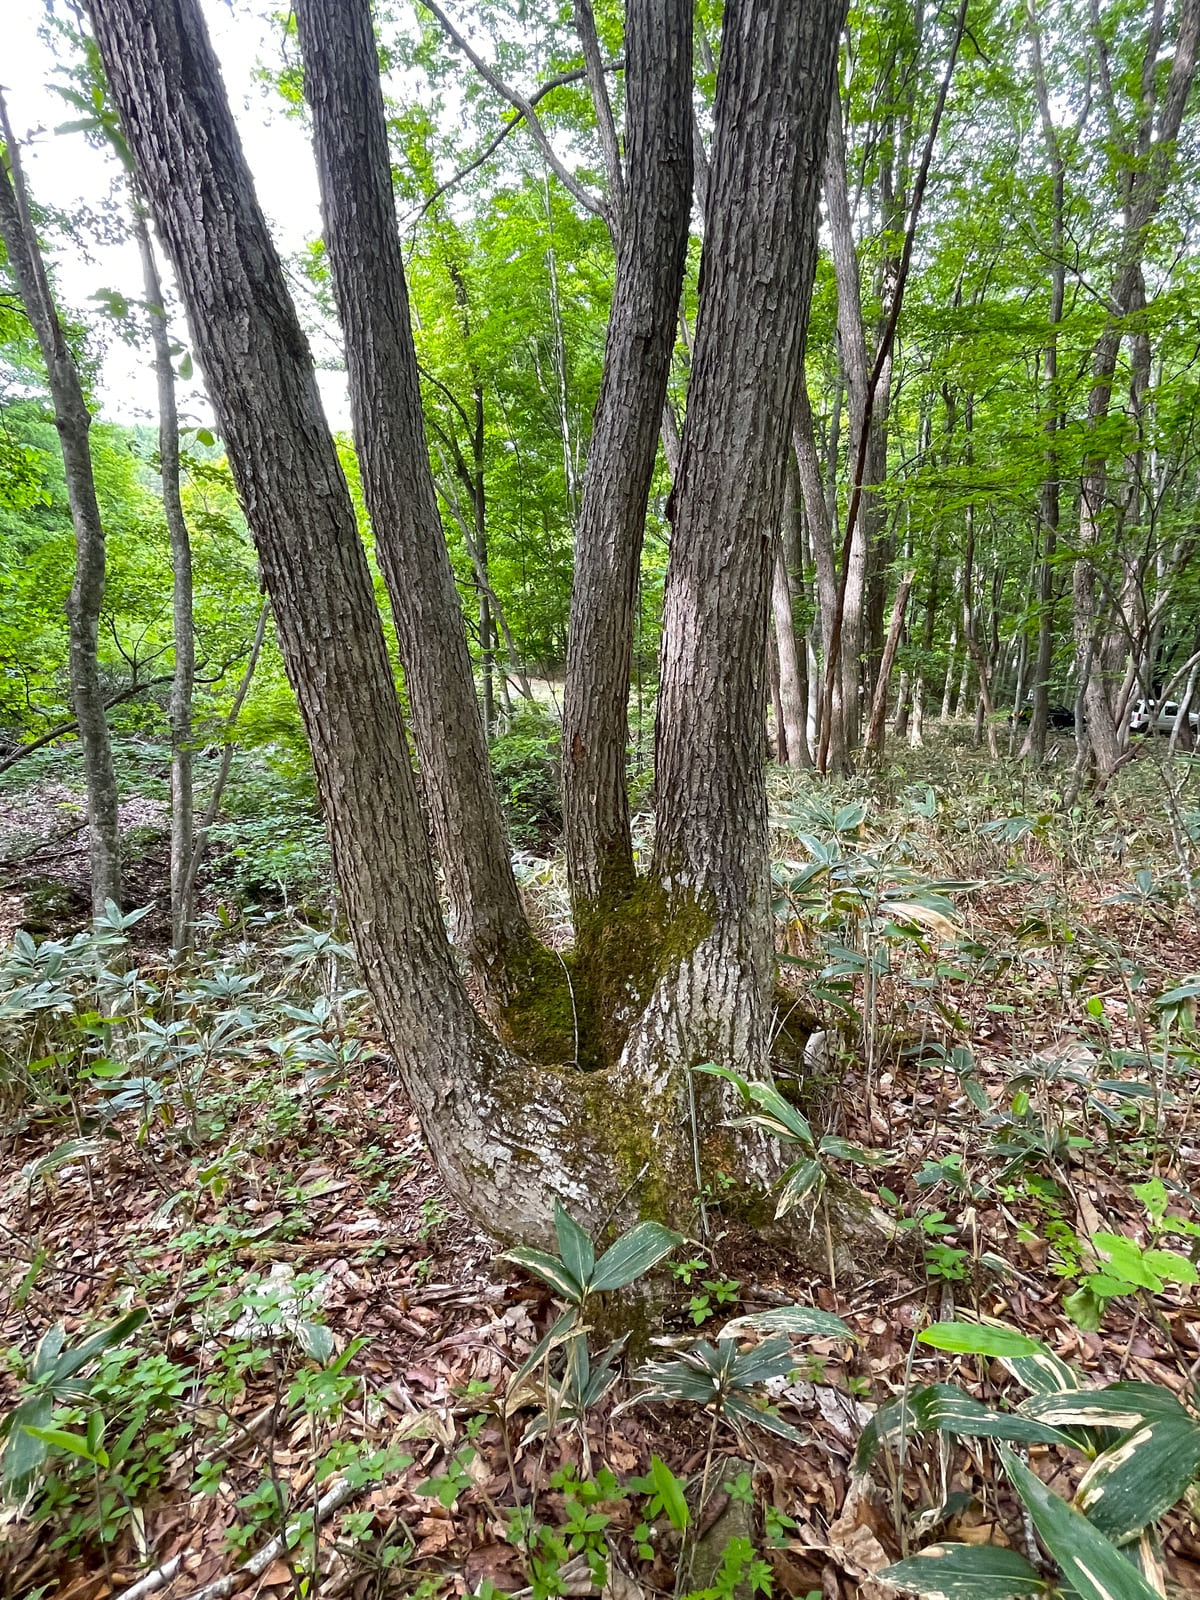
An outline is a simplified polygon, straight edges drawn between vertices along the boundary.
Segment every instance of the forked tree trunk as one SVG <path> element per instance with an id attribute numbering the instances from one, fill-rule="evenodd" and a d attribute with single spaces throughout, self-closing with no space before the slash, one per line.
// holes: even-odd
<path id="1" fill-rule="evenodd" d="M 393 198 L 384 109 L 369 0 L 298 0 L 296 12 L 319 171 L 327 248 L 345 342 L 351 406 L 365 498 L 393 611 L 423 783 L 451 908 L 452 932 L 488 996 L 502 1006 L 511 996 L 536 952 L 515 883 L 507 837 L 492 777 L 461 612 L 429 465 L 417 362 Z M 494 647 L 489 593 L 480 589 L 480 629 L 486 691 L 491 689 Z M 489 702 L 484 713 L 489 731 L 495 712 Z"/>
<path id="2" fill-rule="evenodd" d="M 322 415 L 311 362 L 241 151 L 197 0 L 90 0 L 97 39 L 142 181 L 173 262 L 277 620 L 283 656 L 303 714 L 347 913 L 389 1045 L 450 1191 L 497 1237 L 549 1238 L 556 1196 L 593 1226 L 639 1213 L 690 1223 L 695 1185 L 686 1066 L 707 1058 L 760 1071 L 765 1061 L 772 957 L 760 730 L 772 528 L 778 518 L 786 443 L 815 256 L 815 209 L 823 123 L 841 14 L 840 0 L 800 9 L 787 0 L 727 5 L 709 226 L 668 588 L 662 702 L 658 726 L 660 813 L 654 875 L 633 898 L 640 910 L 609 925 L 635 989 L 650 983 L 619 1066 L 594 1072 L 522 1062 L 498 1045 L 473 1012 L 447 942 L 379 616 L 348 492 Z M 708 1176 L 731 1147 L 702 1096 L 697 1139 Z"/>
<path id="3" fill-rule="evenodd" d="M 168 532 L 173 578 L 172 604 L 174 660 L 168 715 L 171 745 L 170 794 L 170 880 L 172 943 L 177 950 L 185 950 L 191 943 L 194 875 L 189 870 L 193 852 L 193 792 L 192 715 L 195 662 L 192 561 L 190 539 L 181 499 L 179 436 L 174 374 L 162 284 L 146 218 L 135 194 L 134 225 L 141 259 L 154 357 L 159 409 L 159 449 L 163 507 Z"/>
<path id="4" fill-rule="evenodd" d="M 93 915 L 103 914 L 108 899 L 120 904 L 121 890 L 118 794 L 98 662 L 98 626 L 105 581 L 105 536 L 97 498 L 89 442 L 91 420 L 74 360 L 66 342 L 53 301 L 25 191 L 18 148 L 0 92 L 0 131 L 7 149 L 7 161 L 0 157 L 0 230 L 21 298 L 43 356 L 62 453 L 76 548 L 75 574 L 68 599 L 70 689 L 84 761 Z"/>
<path id="5" fill-rule="evenodd" d="M 686 251 L 692 187 L 692 0 L 630 0 L 626 16 L 627 159 L 619 224 L 617 274 L 576 540 L 563 713 L 564 846 L 581 960 L 590 961 L 591 923 L 634 888 L 626 757 L 635 599 L 647 503 L 662 421 Z"/>

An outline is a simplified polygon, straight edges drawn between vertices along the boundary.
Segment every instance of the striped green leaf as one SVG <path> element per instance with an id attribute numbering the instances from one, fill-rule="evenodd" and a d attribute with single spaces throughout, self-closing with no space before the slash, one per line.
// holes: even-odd
<path id="1" fill-rule="evenodd" d="M 1175 1505 L 1200 1471 L 1200 1427 L 1184 1413 L 1179 1416 L 1163 1416 L 1140 1425 L 1104 1451 L 1093 1462 L 1077 1488 L 1075 1503 L 1089 1521 L 1116 1544 L 1128 1543 Z"/>
<path id="2" fill-rule="evenodd" d="M 1017 1552 L 1000 1546 L 945 1543 L 928 1547 L 912 1557 L 876 1573 L 876 1579 L 936 1600 L 1003 1600 L 1044 1592 L 1047 1584 L 1033 1566 Z"/>
<path id="3" fill-rule="evenodd" d="M 1158 1600 L 1156 1592 L 1123 1553 L 1079 1512 L 1045 1486 L 1039 1478 L 1002 1444 L 997 1449 L 1006 1472 L 1028 1510 L 1036 1530 L 1079 1600 Z"/>

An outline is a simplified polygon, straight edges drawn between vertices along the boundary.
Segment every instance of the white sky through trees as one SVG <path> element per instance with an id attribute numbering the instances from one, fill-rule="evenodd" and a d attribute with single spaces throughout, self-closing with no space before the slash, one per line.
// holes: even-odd
<path id="1" fill-rule="evenodd" d="M 105 242 L 117 213 L 113 184 L 120 176 L 116 162 L 91 146 L 81 133 L 57 134 L 53 130 L 76 115 L 49 86 L 62 72 L 68 46 L 60 40 L 51 44 L 43 0 L 4 0 L 0 71 L 32 196 L 40 205 L 80 220 L 78 244 L 69 248 L 54 234 L 47 241 L 56 290 L 67 310 L 85 315 L 93 327 L 103 322 L 91 297 L 107 289 L 135 299 L 141 294 L 141 271 L 134 241 Z M 259 65 L 280 61 L 278 9 L 265 0 L 201 0 L 263 207 L 284 260 L 320 232 L 318 184 L 306 129 L 298 118 L 289 117 L 273 88 L 255 78 Z M 155 420 L 155 387 L 149 343 L 130 345 L 111 326 L 96 333 L 105 342 L 98 397 L 104 418 L 129 423 Z M 332 424 L 348 428 L 344 375 L 340 372 L 318 371 L 319 383 Z M 208 403 L 198 383 L 180 385 L 181 422 L 211 421 Z M 182 341 L 188 336 L 177 305 L 172 305 L 172 333 Z M 313 341 L 318 359 L 336 354 Z M 88 213 L 101 213 L 98 228 Z"/>

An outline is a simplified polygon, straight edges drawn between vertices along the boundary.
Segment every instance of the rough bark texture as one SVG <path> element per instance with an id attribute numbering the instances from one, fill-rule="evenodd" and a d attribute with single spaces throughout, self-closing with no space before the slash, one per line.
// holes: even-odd
<path id="1" fill-rule="evenodd" d="M 98 626 L 105 582 L 105 537 L 96 492 L 89 444 L 90 418 L 76 366 L 57 316 L 25 194 L 17 145 L 0 95 L 0 130 L 7 148 L 7 161 L 0 159 L 0 229 L 24 307 L 35 332 L 44 361 L 62 453 L 76 548 L 75 574 L 67 602 L 71 696 L 83 754 L 86 783 L 93 915 L 102 915 L 107 899 L 120 903 L 121 893 L 118 794 L 98 665 Z"/>
<path id="2" fill-rule="evenodd" d="M 615 288 L 576 541 L 563 719 L 564 838 L 577 933 L 585 945 L 591 916 L 627 896 L 634 884 L 626 773 L 627 718 L 637 580 L 647 502 L 662 422 L 676 315 L 685 264 L 692 181 L 691 6 L 688 0 L 630 0 L 626 24 L 627 169 Z"/>
<path id="3" fill-rule="evenodd" d="M 370 575 L 348 492 L 322 413 L 311 362 L 246 165 L 196 0 L 94 0 L 91 11 L 98 43 L 142 185 L 171 258 L 271 600 L 284 659 L 304 719 L 343 899 L 364 972 L 399 1071 L 449 1189 L 491 1234 L 550 1242 L 556 1195 L 593 1226 L 639 1214 L 689 1221 L 694 1188 L 685 1081 L 677 1074 L 662 1084 L 623 1080 L 614 1072 L 580 1073 L 573 1063 L 539 1067 L 512 1058 L 484 1029 L 470 1005 L 446 940 L 433 870 Z"/>
<path id="4" fill-rule="evenodd" d="M 406 284 L 395 218 L 384 109 L 369 0 L 298 0 L 296 12 L 319 171 L 327 248 L 345 341 L 350 397 L 365 498 L 393 611 L 426 798 L 451 908 L 452 933 L 488 993 L 501 1002 L 509 998 L 534 949 L 513 876 L 509 846 L 489 764 L 466 638 L 429 463 Z M 481 591 L 481 634 L 490 665 L 492 628 L 488 593 Z"/>
<path id="5" fill-rule="evenodd" d="M 666 589 L 656 753 L 658 817 L 653 869 L 671 906 L 701 908 L 712 928 L 657 990 L 638 1051 L 657 1025 L 678 1060 L 712 1059 L 759 1069 L 765 1061 L 772 946 L 761 719 L 774 530 L 778 527 L 790 426 L 796 408 L 816 249 L 816 214 L 837 40 L 843 14 L 841 0 L 796 7 L 790 0 L 735 0 L 726 7 L 695 347 Z"/>
<path id="6" fill-rule="evenodd" d="M 154 358 L 159 410 L 159 450 L 163 508 L 168 531 L 173 577 L 172 603 L 174 663 L 168 714 L 171 745 L 170 793 L 171 797 L 170 875 L 172 941 L 177 950 L 190 945 L 194 875 L 189 871 L 193 850 L 193 798 L 192 711 L 195 668 L 192 561 L 190 539 L 181 499 L 179 437 L 174 373 L 162 285 L 146 219 L 135 198 L 135 230 L 141 258 Z"/>
<path id="7" fill-rule="evenodd" d="M 770 554 L 813 264 L 819 144 L 842 5 L 834 0 L 795 17 L 789 0 L 730 5 L 720 88 L 710 261 L 703 274 L 696 380 L 685 445 L 665 662 L 670 715 L 658 730 L 665 801 L 656 872 L 609 922 L 610 936 L 654 991 L 620 1065 L 585 1074 L 573 1063 L 539 1067 L 513 1059 L 481 1026 L 468 1001 L 447 941 L 379 617 L 345 482 L 321 412 L 312 366 L 244 160 L 196 0 L 90 0 L 97 39 L 143 186 L 172 259 L 275 613 L 283 655 L 305 722 L 346 911 L 386 1037 L 448 1188 L 494 1236 L 548 1241 L 556 1196 L 594 1227 L 643 1214 L 689 1224 L 695 1193 L 687 1063 L 708 1056 L 762 1065 L 771 961 L 760 719 Z M 763 1164 L 736 1152 L 702 1104 L 697 1134 L 703 1157 L 749 1175 Z"/>

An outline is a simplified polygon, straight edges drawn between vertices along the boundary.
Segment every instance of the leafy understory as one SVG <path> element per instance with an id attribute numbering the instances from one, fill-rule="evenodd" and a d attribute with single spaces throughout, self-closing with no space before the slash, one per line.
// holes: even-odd
<path id="1" fill-rule="evenodd" d="M 1200 1569 L 1192 1513 L 1200 1449 L 1194 1382 L 1200 1217 L 1193 1198 L 1196 928 L 1136 780 L 1104 813 L 1053 819 L 1020 836 L 990 778 L 930 763 L 929 779 L 838 801 L 778 778 L 774 814 L 782 971 L 803 977 L 809 1044 L 794 1058 L 781 1038 L 776 1089 L 747 1091 L 745 1116 L 780 1143 L 783 1177 L 772 1202 L 794 1226 L 824 1234 L 829 1182 L 852 1183 L 896 1224 L 895 1251 L 857 1273 L 811 1276 L 745 1231 L 709 1192 L 691 1239 L 652 1225 L 596 1241 L 560 1209 L 558 1251 L 493 1254 L 449 1207 L 384 1060 L 348 948 L 335 932 L 272 915 L 216 918 L 197 957 L 177 968 L 140 944 L 137 914 L 112 914 L 89 935 L 14 939 L 0 977 L 4 1166 L 4 1594 L 104 1595 L 176 1561 L 165 1594 L 182 1596 L 227 1573 L 276 1593 L 556 1595 L 629 1585 L 640 1593 L 884 1593 L 884 1582 L 963 1600 L 1047 1593 L 1064 1581 L 1087 1600 L 1186 1590 Z M 634 1340 L 611 1332 L 616 1305 L 634 1295 Z M 560 915 L 552 875 L 531 892 L 551 922 Z"/>

